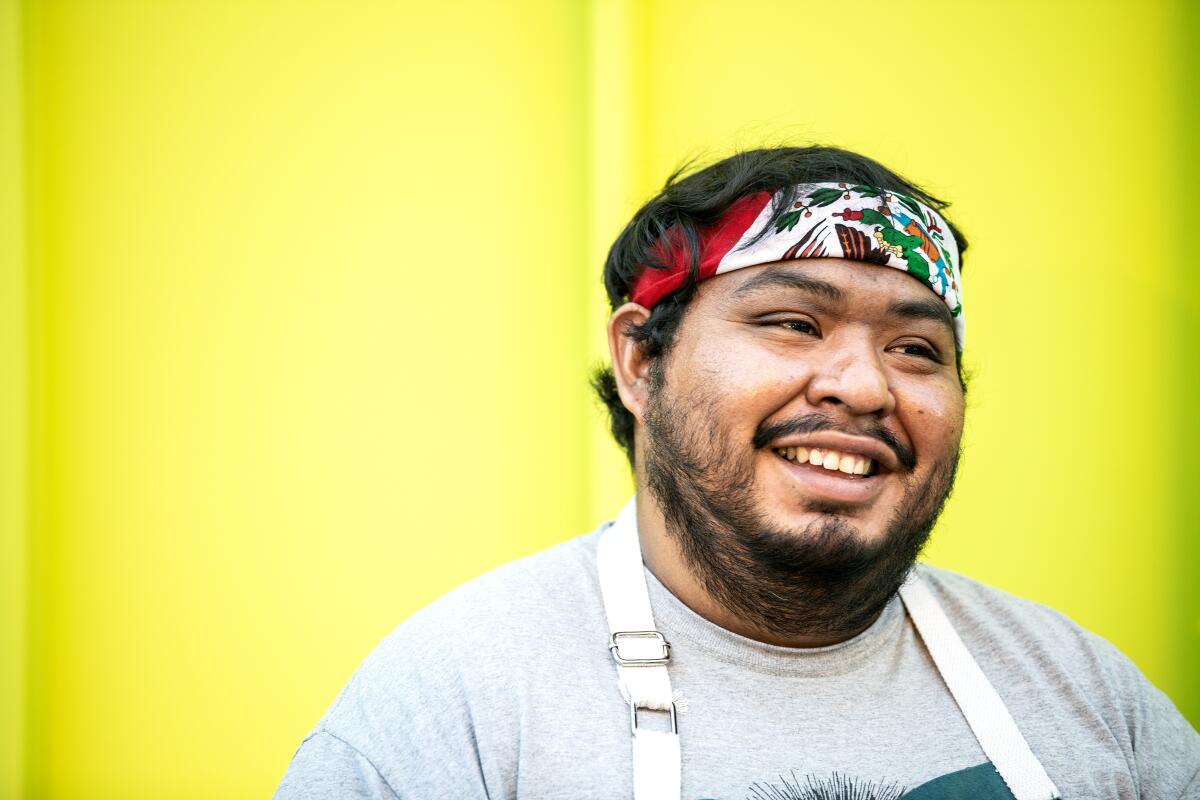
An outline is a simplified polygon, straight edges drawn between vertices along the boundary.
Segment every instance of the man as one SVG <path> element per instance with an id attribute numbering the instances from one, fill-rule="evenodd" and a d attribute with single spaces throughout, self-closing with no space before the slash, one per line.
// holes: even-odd
<path id="1" fill-rule="evenodd" d="M 931 566 L 912 567 L 952 487 L 964 420 L 962 236 L 940 213 L 946 205 L 868 158 L 829 148 L 781 148 L 741 153 L 668 185 L 638 212 L 614 245 L 605 266 L 612 365 L 595 382 L 634 470 L 638 493 L 613 524 L 477 578 L 407 620 L 368 658 L 297 752 L 277 793 L 280 798 L 835 798 L 1200 798 L 1200 736 L 1117 649 L 1050 610 Z"/>

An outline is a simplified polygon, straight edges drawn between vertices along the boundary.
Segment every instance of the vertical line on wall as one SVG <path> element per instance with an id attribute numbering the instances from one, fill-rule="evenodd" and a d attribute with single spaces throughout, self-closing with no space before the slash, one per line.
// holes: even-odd
<path id="1" fill-rule="evenodd" d="M 569 270 L 570 278 L 566 290 L 570 307 L 570 379 L 573 389 L 569 418 L 573 421 L 571 441 L 567 443 L 571 476 L 564 476 L 564 488 L 571 487 L 567 503 L 570 513 L 568 525 L 551 533 L 551 542 L 568 531 L 583 532 L 595 525 L 594 506 L 594 414 L 592 393 L 588 386 L 589 368 L 594 359 L 592 336 L 588 327 L 592 321 L 597 271 L 593 271 L 591 210 L 593 206 L 590 154 L 592 137 L 589 83 L 591 79 L 592 19 L 595 13 L 590 3 L 564 5 L 566 27 L 562 32 L 569 44 L 567 60 L 566 89 L 568 96 L 570 145 L 564 169 L 570 176 L 566 210 L 561 214 L 571 228 L 570 262 L 557 268 Z"/>
<path id="2" fill-rule="evenodd" d="M 1181 679 L 1173 695 L 1178 707 L 1194 726 L 1200 727 L 1200 627 L 1200 496 L 1195 489 L 1200 482 L 1200 465 L 1194 455 L 1200 451 L 1200 276 L 1190 259 L 1181 256 L 1174 259 L 1174 307 L 1169 309 L 1173 328 L 1170 332 L 1176 349 L 1170 363 L 1174 364 L 1172 431 L 1173 490 L 1176 551 L 1174 584 L 1178 593 L 1179 663 L 1176 673 Z M 1200 140 L 1200 109 L 1196 108 L 1200 90 L 1200 58 L 1195 47 L 1200 38 L 1200 6 L 1189 0 L 1181 0 L 1175 8 L 1180 17 L 1175 47 L 1178 78 L 1176 104 L 1179 113 L 1175 127 L 1175 157 L 1179 163 L 1175 193 L 1180 198 L 1189 198 L 1200 183 L 1200 159 L 1194 144 Z"/>
<path id="3" fill-rule="evenodd" d="M 637 159 L 634 131 L 635 41 L 635 3 L 631 0 L 591 0 L 589 7 L 589 50 L 586 91 L 588 98 L 588 218 L 587 345 L 589 368 L 608 361 L 606 330 L 609 307 L 602 279 L 604 259 L 610 246 L 632 212 L 633 173 Z M 590 516 L 596 522 L 613 517 L 621 500 L 632 491 L 628 466 L 609 434 L 607 413 L 596 402 L 589 418 Z"/>
<path id="4" fill-rule="evenodd" d="M 655 156 L 658 132 L 655 123 L 655 78 L 658 74 L 658 66 L 655 60 L 655 35 L 656 3 L 651 0 L 633 3 L 630 21 L 631 61 L 630 102 L 632 148 L 630 164 L 631 168 L 631 192 L 638 205 L 660 189 L 666 177 L 655 168 Z"/>
<path id="5" fill-rule="evenodd" d="M 20 3 L 21 131 L 23 138 L 23 221 L 25 370 L 24 375 L 25 416 L 24 492 L 26 515 L 24 689 L 24 720 L 23 795 L 28 800 L 36 800 L 50 796 L 50 732 L 48 722 L 50 697 L 49 616 L 50 534 L 46 527 L 46 435 L 49 411 L 46 378 L 45 249 L 47 245 L 44 190 L 45 110 L 45 55 L 48 43 L 44 26 L 44 9 L 29 1 Z"/>
<path id="6" fill-rule="evenodd" d="M 23 777 L 26 688 L 25 665 L 27 628 L 28 488 L 27 457 L 28 447 L 27 364 L 25 214 L 25 175 L 21 9 L 20 0 L 1 0 L 0 5 L 0 177 L 0 315 L 0 435 L 0 797 L 24 797 Z"/>

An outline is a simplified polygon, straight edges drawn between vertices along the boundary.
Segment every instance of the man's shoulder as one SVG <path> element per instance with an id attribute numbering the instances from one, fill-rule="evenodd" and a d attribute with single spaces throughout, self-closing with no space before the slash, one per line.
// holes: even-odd
<path id="1" fill-rule="evenodd" d="M 1200 766 L 1200 738 L 1168 698 L 1116 646 L 1052 608 L 943 569 L 922 565 L 921 571 L 956 630 L 1031 741 L 1066 764 L 1081 757 L 1079 741 L 1092 738 L 1094 748 L 1112 747 L 1134 765 L 1140 753 L 1151 753 L 1164 765 L 1184 765 L 1178 777 L 1186 783 Z M 1144 762 L 1139 768 L 1143 785 L 1152 785 L 1160 768 Z M 1180 796 L 1181 784 L 1162 796 Z M 1063 733 L 1073 729 L 1074 741 Z"/>
<path id="2" fill-rule="evenodd" d="M 551 641 L 561 645 L 568 639 L 587 635 L 604 636 L 603 619 L 594 559 L 599 530 L 573 537 L 547 549 L 504 564 L 461 585 L 409 616 L 388 634 L 362 662 L 329 713 L 333 714 L 347 697 L 395 690 L 411 693 L 425 687 L 432 692 L 454 692 L 456 681 L 486 682 L 488 675 L 505 676 L 495 665 L 525 663 Z"/>
<path id="3" fill-rule="evenodd" d="M 596 546 L 600 529 L 589 533 L 581 534 L 543 550 L 503 564 L 455 588 L 412 615 L 395 629 L 389 639 L 405 639 L 432 636 L 440 638 L 447 628 L 453 628 L 466 637 L 494 641 L 498 630 L 526 627 L 529 623 L 552 624 L 566 611 L 600 595 L 596 575 Z"/>
<path id="4" fill-rule="evenodd" d="M 1115 646 L 1099 635 L 1083 627 L 1062 612 L 1036 601 L 1018 596 L 970 577 L 928 564 L 921 564 L 919 569 L 960 636 L 982 663 L 1003 663 L 1011 670 L 1028 677 L 1050 673 L 1059 680 L 1075 684 L 1085 683 L 1097 688 L 1101 685 L 1119 692 L 1133 682 L 1144 680 L 1136 666 Z"/>
<path id="5" fill-rule="evenodd" d="M 573 608 L 599 599 L 595 555 L 599 530 L 576 536 L 539 552 L 505 563 L 453 589 L 406 619 L 381 643 L 381 647 L 409 647 L 419 642 L 436 641 L 454 646 L 493 648 L 504 643 L 502 633 L 529 630 L 530 626 L 552 626 Z"/>
<path id="6" fill-rule="evenodd" d="M 353 768 L 376 773 L 389 785 L 410 788 L 420 796 L 474 796 L 478 793 L 468 766 L 480 764 L 481 752 L 504 764 L 516 763 L 521 704 L 535 687 L 573 680 L 561 667 L 561 653 L 594 652 L 593 661 L 607 658 L 606 631 L 601 613 L 594 561 L 598 531 L 575 537 L 543 551 L 500 566 L 457 587 L 399 624 L 362 662 L 301 747 L 309 750 L 305 763 L 329 749 Z"/>

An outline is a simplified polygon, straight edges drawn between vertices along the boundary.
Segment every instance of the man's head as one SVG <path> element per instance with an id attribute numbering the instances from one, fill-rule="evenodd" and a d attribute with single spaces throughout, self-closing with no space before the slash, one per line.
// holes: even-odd
<path id="1" fill-rule="evenodd" d="M 596 385 L 612 413 L 613 433 L 629 453 L 639 484 L 650 488 L 689 566 L 715 598 L 777 634 L 830 631 L 865 622 L 892 593 L 915 559 L 952 486 L 963 422 L 964 392 L 955 328 L 949 311 L 926 282 L 896 268 L 842 258 L 805 258 L 751 266 L 696 282 L 704 234 L 743 197 L 827 181 L 897 192 L 940 211 L 944 204 L 867 158 L 826 148 L 789 148 L 742 153 L 683 179 L 674 179 L 636 215 L 610 252 L 604 279 L 615 311 L 609 329 L 614 368 L 597 376 Z M 694 251 L 690 279 L 648 309 L 627 301 L 647 264 L 661 264 L 664 240 Z M 770 227 L 794 206 L 790 203 L 771 212 Z M 952 227 L 960 254 L 966 244 Z"/>

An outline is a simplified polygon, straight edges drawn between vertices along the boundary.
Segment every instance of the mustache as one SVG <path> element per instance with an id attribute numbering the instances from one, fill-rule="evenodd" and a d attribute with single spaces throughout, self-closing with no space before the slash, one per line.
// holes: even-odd
<path id="1" fill-rule="evenodd" d="M 819 413 L 814 413 L 765 426 L 760 425 L 754 436 L 752 443 L 755 449 L 764 449 L 771 442 L 784 436 L 809 434 L 824 431 L 831 431 L 876 439 L 892 450 L 900 464 L 911 471 L 917 463 L 914 453 L 896 438 L 894 434 L 878 423 L 868 424 L 855 430 L 837 423 L 831 416 Z"/>

